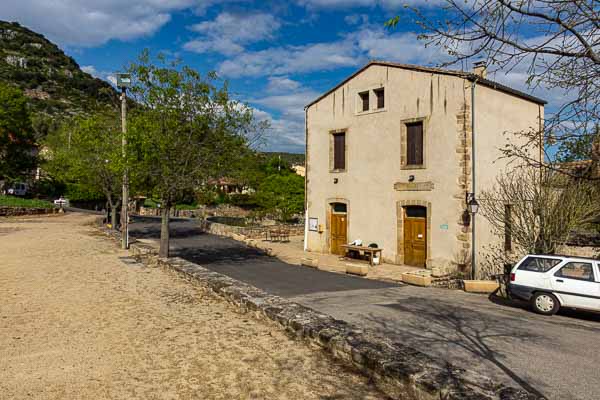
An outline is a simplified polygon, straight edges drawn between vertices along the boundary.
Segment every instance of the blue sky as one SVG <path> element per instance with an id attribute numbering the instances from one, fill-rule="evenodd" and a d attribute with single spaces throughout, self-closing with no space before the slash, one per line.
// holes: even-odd
<path id="1" fill-rule="evenodd" d="M 214 0 L 21 0 L 15 2 L 0 4 L 0 19 L 16 21 L 44 35 L 59 45 L 80 64 L 84 70 L 103 79 L 111 80 L 114 73 L 130 62 L 146 47 L 154 53 L 163 52 L 182 59 L 184 63 L 204 72 L 216 70 L 220 78 L 228 80 L 234 97 L 254 107 L 256 118 L 269 120 L 271 125 L 265 150 L 304 152 L 304 105 L 337 83 L 369 60 L 376 59 L 433 66 L 445 58 L 440 50 L 425 46 L 415 38 L 419 29 L 411 20 L 411 15 L 402 6 L 407 3 L 432 14 L 441 13 L 436 0 L 304 0 L 288 1 Z M 525 89 L 523 71 L 515 70 L 509 74 L 495 73 L 491 78 L 521 89 Z M 398 14 L 404 17 L 397 30 L 387 31 L 383 26 L 384 21 Z"/>

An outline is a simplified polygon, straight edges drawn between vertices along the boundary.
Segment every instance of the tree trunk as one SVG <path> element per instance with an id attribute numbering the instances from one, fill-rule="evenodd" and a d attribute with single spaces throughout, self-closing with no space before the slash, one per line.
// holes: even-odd
<path id="1" fill-rule="evenodd" d="M 111 209 L 111 225 L 113 230 L 116 230 L 117 228 L 117 209 L 118 209 L 117 205 L 112 205 L 112 203 L 110 207 Z"/>
<path id="2" fill-rule="evenodd" d="M 166 204 L 161 210 L 162 214 L 161 225 L 160 245 L 159 252 L 159 256 L 165 258 L 169 258 L 169 220 L 170 206 Z"/>

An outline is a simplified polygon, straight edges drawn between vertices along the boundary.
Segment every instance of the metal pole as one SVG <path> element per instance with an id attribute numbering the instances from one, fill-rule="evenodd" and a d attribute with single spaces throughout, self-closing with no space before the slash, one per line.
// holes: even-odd
<path id="1" fill-rule="evenodd" d="M 122 197 L 121 226 L 122 238 L 121 249 L 129 249 L 128 214 L 129 193 L 128 182 L 128 173 L 126 163 L 126 150 L 127 144 L 126 131 L 126 88 L 123 86 L 121 96 L 121 113 L 122 135 L 122 154 L 125 164 L 123 174 Z"/>
<path id="2" fill-rule="evenodd" d="M 472 186 L 471 191 L 473 194 L 473 198 L 476 198 L 476 187 L 475 164 L 476 157 L 475 140 L 475 90 L 477 82 L 477 78 L 472 82 L 471 93 L 471 141 L 471 164 Z M 475 279 L 476 275 L 476 248 L 475 237 L 476 239 L 475 230 L 475 218 L 476 214 L 472 212 L 471 223 L 472 234 L 471 241 L 471 248 L 472 252 L 471 256 L 472 272 L 472 279 Z"/>

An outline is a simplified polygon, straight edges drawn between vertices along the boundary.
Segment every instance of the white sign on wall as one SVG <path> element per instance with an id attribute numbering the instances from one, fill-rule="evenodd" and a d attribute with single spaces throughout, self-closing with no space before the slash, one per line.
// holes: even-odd
<path id="1" fill-rule="evenodd" d="M 309 226 L 308 225 L 309 231 L 318 231 L 318 218 L 309 218 L 309 222 L 308 220 Z"/>

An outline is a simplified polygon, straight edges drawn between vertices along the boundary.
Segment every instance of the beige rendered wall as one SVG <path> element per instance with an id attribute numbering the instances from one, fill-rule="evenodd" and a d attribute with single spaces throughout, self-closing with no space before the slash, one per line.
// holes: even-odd
<path id="1" fill-rule="evenodd" d="M 493 185 L 497 175 L 504 172 L 508 172 L 518 164 L 518 160 L 510 160 L 504 157 L 500 150 L 508 143 L 524 145 L 528 142 L 521 136 L 515 133 L 525 131 L 538 130 L 540 121 L 543 121 L 544 113 L 544 106 L 483 86 L 477 85 L 475 91 L 475 110 L 476 186 L 475 190 L 478 194 L 483 190 L 488 189 Z M 489 252 L 489 245 L 503 246 L 503 236 L 498 237 L 493 234 L 489 224 L 482 215 L 477 215 L 476 220 L 476 241 L 477 261 L 481 262 L 485 253 Z M 533 148 L 529 149 L 533 158 L 539 159 L 539 148 Z M 497 206 L 503 207 L 502 203 Z"/>
<path id="2" fill-rule="evenodd" d="M 456 199 L 460 157 L 457 153 L 457 116 L 466 101 L 465 81 L 456 77 L 412 71 L 375 65 L 370 67 L 318 102 L 307 109 L 308 138 L 307 143 L 307 201 L 308 217 L 316 217 L 325 229 L 322 233 L 308 232 L 307 247 L 309 251 L 329 252 L 328 203 L 337 199 L 348 203 L 348 241 L 360 238 L 366 243 L 375 242 L 384 248 L 383 258 L 398 263 L 397 202 L 426 204 L 430 203 L 429 215 L 431 219 L 429 228 L 430 260 L 449 259 L 456 250 L 456 236 L 459 232 L 458 215 L 464 202 Z M 425 118 L 425 169 L 401 170 L 400 157 L 400 142 L 402 121 L 417 118 Z M 330 131 L 346 130 L 347 167 L 345 172 L 330 172 Z M 358 93 L 381 86 L 385 87 L 385 110 L 362 114 L 356 114 Z M 408 181 L 411 174 L 415 176 L 415 182 L 431 182 L 435 188 L 430 191 L 396 191 L 393 184 Z"/>
<path id="3" fill-rule="evenodd" d="M 383 248 L 384 260 L 399 263 L 403 262 L 398 220 L 401 216 L 401 205 L 428 205 L 428 267 L 453 265 L 460 253 L 470 249 L 470 231 L 462 226 L 465 191 L 470 190 L 470 151 L 464 152 L 465 146 L 470 146 L 470 119 L 471 83 L 455 76 L 428 73 L 377 65 L 373 65 L 307 109 L 307 213 L 309 218 L 318 218 L 324 232 L 307 232 L 307 251 L 329 253 L 329 202 L 340 201 L 348 204 L 348 240 L 362 239 L 365 244 L 374 242 Z M 477 137 L 477 168 L 478 190 L 489 185 L 498 172 L 506 168 L 506 161 L 497 161 L 505 139 L 503 132 L 524 129 L 537 122 L 538 108 L 536 104 L 478 85 L 476 99 Z M 401 164 L 401 132 L 405 122 L 414 119 L 424 119 L 425 169 L 402 169 Z M 330 172 L 331 131 L 346 131 L 346 171 Z M 358 113 L 358 92 L 385 86 L 385 108 L 381 111 Z M 477 227 L 477 249 L 494 239 L 488 227 L 479 215 Z M 409 182 L 409 175 L 414 175 L 414 182 L 423 184 L 433 190 L 401 191 L 394 188 Z M 462 175 L 468 182 L 460 181 Z"/>

